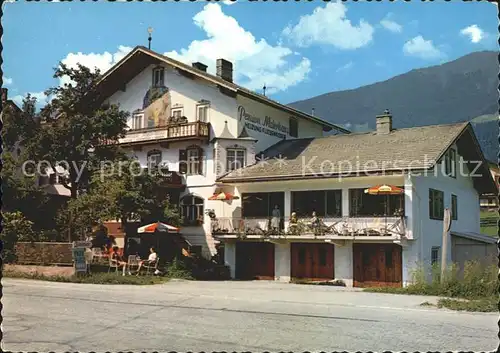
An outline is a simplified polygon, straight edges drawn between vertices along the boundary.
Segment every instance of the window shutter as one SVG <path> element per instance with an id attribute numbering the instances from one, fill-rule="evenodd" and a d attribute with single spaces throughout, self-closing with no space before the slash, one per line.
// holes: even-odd
<path id="1" fill-rule="evenodd" d="M 179 173 L 184 174 L 188 173 L 187 172 L 187 154 L 186 150 L 180 149 L 179 152 Z"/>
<path id="2" fill-rule="evenodd" d="M 201 175 L 205 174 L 203 172 L 204 156 L 204 152 L 203 148 L 199 147 L 198 150 L 198 162 L 199 164 L 198 169 L 198 173 Z"/>

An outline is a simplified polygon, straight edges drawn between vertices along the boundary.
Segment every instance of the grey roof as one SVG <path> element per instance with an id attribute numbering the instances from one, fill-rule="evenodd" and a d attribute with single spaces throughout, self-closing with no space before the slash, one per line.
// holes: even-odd
<path id="1" fill-rule="evenodd" d="M 284 140 L 272 146 L 263 152 L 264 160 L 258 157 L 258 162 L 250 166 L 233 171 L 221 177 L 220 182 L 236 182 L 292 179 L 296 178 L 325 177 L 341 175 L 350 176 L 364 175 L 370 173 L 409 170 L 422 170 L 431 168 L 441 158 L 445 151 L 467 131 L 469 135 L 459 147 L 459 151 L 461 155 L 467 154 L 464 160 L 484 160 L 471 126 L 467 122 L 457 124 L 427 126 L 392 130 L 389 134 L 377 134 L 376 132 L 358 133 L 315 138 Z M 481 189 L 493 190 L 491 177 L 486 167 L 482 182 L 475 185 L 484 184 Z"/>

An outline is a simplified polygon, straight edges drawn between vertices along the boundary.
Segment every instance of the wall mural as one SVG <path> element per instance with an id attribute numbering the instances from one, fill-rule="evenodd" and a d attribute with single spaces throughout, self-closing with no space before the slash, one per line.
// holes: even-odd
<path id="1" fill-rule="evenodd" d="M 143 100 L 143 107 L 145 123 L 146 127 L 155 127 L 166 126 L 169 120 L 171 112 L 171 101 L 169 89 L 166 87 L 151 87 L 146 93 Z"/>

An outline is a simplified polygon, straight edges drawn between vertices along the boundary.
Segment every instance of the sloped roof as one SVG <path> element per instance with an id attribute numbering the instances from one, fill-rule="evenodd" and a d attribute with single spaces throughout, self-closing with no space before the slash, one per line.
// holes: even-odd
<path id="1" fill-rule="evenodd" d="M 253 165 L 233 171 L 221 177 L 220 181 L 225 183 L 234 182 L 243 182 L 305 178 L 361 175 L 384 172 L 399 172 L 403 170 L 424 170 L 432 168 L 441 158 L 445 152 L 453 143 L 457 141 L 459 152 L 467 161 L 485 160 L 469 123 L 459 124 L 427 126 L 392 130 L 389 134 L 378 134 L 374 132 L 358 133 L 315 138 L 297 139 L 280 141 L 263 152 L 263 156 L 259 156 L 258 162 Z M 493 190 L 494 184 L 485 162 L 482 167 L 475 173 L 483 173 L 483 180 L 475 186 L 483 185 L 479 189 Z"/>
<path id="2" fill-rule="evenodd" d="M 98 103 L 103 101 L 116 91 L 124 88 L 124 83 L 128 82 L 140 72 L 150 65 L 157 64 L 162 62 L 181 70 L 189 75 L 199 77 L 209 81 L 228 91 L 246 96 L 252 99 L 257 100 L 281 110 L 316 123 L 321 125 L 328 131 L 332 129 L 345 133 L 350 133 L 350 131 L 327 121 L 282 104 L 267 97 L 211 74 L 181 62 L 155 52 L 142 46 L 136 46 L 133 50 L 104 74 L 99 82 L 95 93 L 98 97 L 93 96 L 91 99 Z"/>

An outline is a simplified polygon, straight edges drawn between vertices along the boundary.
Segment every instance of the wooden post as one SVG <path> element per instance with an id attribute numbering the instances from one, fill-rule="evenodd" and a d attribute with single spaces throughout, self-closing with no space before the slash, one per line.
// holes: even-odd
<path id="1" fill-rule="evenodd" d="M 451 221 L 452 223 L 451 213 L 449 208 L 445 208 L 444 210 L 443 229 L 442 247 L 441 256 L 441 273 L 440 282 L 443 283 L 444 281 L 445 274 L 446 270 L 447 260 L 448 235 L 451 228 Z"/>

